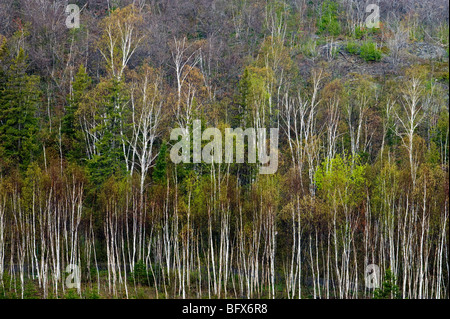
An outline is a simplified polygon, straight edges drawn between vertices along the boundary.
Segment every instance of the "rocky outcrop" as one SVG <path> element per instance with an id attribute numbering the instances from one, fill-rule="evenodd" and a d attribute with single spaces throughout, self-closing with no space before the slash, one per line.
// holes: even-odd
<path id="1" fill-rule="evenodd" d="M 437 59 L 439 60 L 445 57 L 446 57 L 447 53 L 445 49 L 440 46 L 424 42 L 416 42 L 418 43 L 414 43 L 408 44 L 408 49 L 407 47 L 408 52 L 418 57 L 418 58 L 430 60 Z"/>

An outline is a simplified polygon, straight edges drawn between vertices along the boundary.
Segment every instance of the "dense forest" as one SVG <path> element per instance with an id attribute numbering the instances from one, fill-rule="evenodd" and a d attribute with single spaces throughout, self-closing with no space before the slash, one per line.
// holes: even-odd
<path id="1" fill-rule="evenodd" d="M 445 0 L 71 0 L 79 9 L 79 27 L 71 27 L 74 11 L 66 10 L 69 1 L 41 0 L 0 0 L 0 298 L 449 298 L 449 68 L 449 2 Z M 278 164 L 276 174 L 259 174 L 261 162 L 196 161 L 188 149 L 188 162 L 175 164 L 170 158 L 176 140 L 170 134 L 176 128 L 191 130 L 200 119 L 202 130 L 212 126 L 223 132 L 231 128 L 278 128 Z M 381 276 L 377 286 L 366 285 L 367 265 L 378 265 Z M 379 11 L 380 23 L 369 28 L 367 21 Z M 77 285 L 68 284 L 73 277 L 81 278 Z"/>

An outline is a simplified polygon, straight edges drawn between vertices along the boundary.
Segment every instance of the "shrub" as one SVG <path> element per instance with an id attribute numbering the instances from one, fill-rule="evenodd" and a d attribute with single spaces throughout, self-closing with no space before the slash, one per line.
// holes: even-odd
<path id="1" fill-rule="evenodd" d="M 379 61 L 381 58 L 382 54 L 380 50 L 379 50 L 374 42 L 368 41 L 361 46 L 360 51 L 360 56 L 366 61 Z"/>
<path id="2" fill-rule="evenodd" d="M 130 281 L 136 284 L 144 286 L 153 286 L 154 282 L 155 279 L 151 270 L 149 266 L 149 269 L 142 260 L 139 260 L 139 261 L 135 263 L 133 271 L 130 275 Z M 155 273 L 158 273 L 160 270 L 159 266 L 157 266 L 153 265 L 152 268 Z"/>
<path id="3" fill-rule="evenodd" d="M 367 29 L 363 27 L 359 26 L 356 26 L 355 30 L 354 35 L 356 39 L 360 39 L 364 37 L 367 33 Z"/>
<path id="4" fill-rule="evenodd" d="M 314 58 L 318 56 L 319 54 L 318 50 L 317 43 L 316 41 L 312 39 L 308 39 L 307 41 L 301 44 L 301 48 L 300 49 L 303 54 L 304 55 L 309 58 Z"/>
<path id="5" fill-rule="evenodd" d="M 135 263 L 134 268 L 132 275 L 132 279 L 134 280 L 136 284 L 147 285 L 149 284 L 148 275 L 146 267 L 143 261 L 137 261 L 139 262 Z"/>
<path id="6" fill-rule="evenodd" d="M 359 50 L 360 49 L 358 44 L 355 42 L 348 42 L 346 47 L 346 51 L 347 49 L 348 53 L 353 54 L 358 54 Z"/>
<path id="7" fill-rule="evenodd" d="M 24 295 L 24 299 L 39 299 L 39 294 L 36 286 L 33 281 L 30 280 L 26 282 L 25 286 Z"/>
<path id="8" fill-rule="evenodd" d="M 93 289 L 94 290 L 87 289 L 85 292 L 85 298 L 88 299 L 100 299 L 100 295 L 99 295 L 98 291 Z"/>
<path id="9" fill-rule="evenodd" d="M 376 289 L 374 292 L 374 299 L 399 299 L 401 296 L 398 285 L 397 286 L 397 281 L 395 277 L 392 273 L 390 269 L 387 269 L 385 275 L 383 283 L 381 288 Z"/>
<path id="10" fill-rule="evenodd" d="M 66 293 L 63 298 L 66 299 L 80 299 L 80 296 L 78 294 L 76 289 L 68 289 L 66 292 Z"/>

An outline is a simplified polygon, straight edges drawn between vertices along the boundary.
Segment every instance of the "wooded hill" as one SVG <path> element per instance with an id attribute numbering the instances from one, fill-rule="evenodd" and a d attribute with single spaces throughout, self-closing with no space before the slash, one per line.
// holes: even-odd
<path id="1" fill-rule="evenodd" d="M 368 1 L 344 0 L 161 0 L 73 1 L 81 10 L 79 28 L 66 28 L 66 1 L 38 0 L 0 0 L 0 298 L 410 298 L 449 298 L 449 216 L 448 0 L 375 0 L 380 10 L 380 28 L 366 28 Z M 170 158 L 172 128 L 189 128 L 199 118 L 203 128 L 279 128 L 279 164 L 277 174 L 259 175 L 259 164 L 174 164 Z M 379 265 L 383 285 L 374 290 L 365 286 L 365 269 L 370 264 Z M 66 284 L 68 265 L 77 265 L 81 273 L 81 286 L 70 289 Z"/>

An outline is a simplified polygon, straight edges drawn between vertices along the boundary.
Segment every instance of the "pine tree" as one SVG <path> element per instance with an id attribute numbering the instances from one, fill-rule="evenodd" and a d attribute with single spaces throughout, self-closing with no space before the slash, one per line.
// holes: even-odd
<path id="1" fill-rule="evenodd" d="M 125 97 L 121 82 L 115 79 L 112 79 L 108 89 L 109 93 L 104 110 L 99 122 L 100 124 L 94 129 L 101 132 L 101 137 L 96 144 L 97 154 L 95 154 L 88 164 L 92 180 L 96 185 L 100 185 L 112 175 L 123 176 L 126 170 L 123 153 L 123 138 L 121 134 L 124 128 L 122 120 L 124 116 L 123 111 L 123 105 L 125 102 Z"/>
<path id="2" fill-rule="evenodd" d="M 85 147 L 81 129 L 76 114 L 79 108 L 80 104 L 85 99 L 87 91 L 91 83 L 91 79 L 87 73 L 84 66 L 80 65 L 79 69 L 75 77 L 75 79 L 72 85 L 72 91 L 68 99 L 68 104 L 66 108 L 66 113 L 62 120 L 61 132 L 63 136 L 65 151 L 67 153 L 67 157 L 72 160 L 78 161 L 83 158 L 83 152 Z"/>
<path id="3" fill-rule="evenodd" d="M 16 56 L 13 60 L 8 70 L 4 72 L 3 79 L 0 89 L 0 143 L 4 159 L 5 157 L 11 166 L 19 163 L 21 168 L 26 168 L 36 155 L 38 148 L 36 134 L 38 130 L 38 122 L 35 116 L 39 100 L 40 92 L 38 85 L 39 80 L 37 76 L 31 76 L 26 74 L 27 65 L 26 60 L 27 58 L 23 49 L 21 48 Z"/>
<path id="4" fill-rule="evenodd" d="M 389 267 L 386 271 L 383 283 L 382 282 L 382 287 L 375 290 L 374 293 L 374 299 L 399 299 L 401 296 L 399 288 L 397 284 L 397 280 L 390 269 Z"/>
<path id="5" fill-rule="evenodd" d="M 166 171 L 167 161 L 166 156 L 167 148 L 167 144 L 164 143 L 161 147 L 158 157 L 156 161 L 155 167 L 153 171 L 153 179 L 154 183 L 165 184 L 166 182 Z"/>

